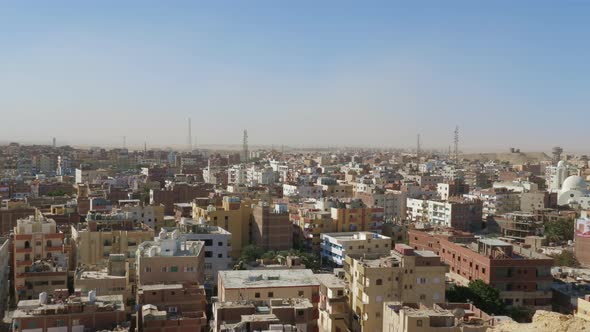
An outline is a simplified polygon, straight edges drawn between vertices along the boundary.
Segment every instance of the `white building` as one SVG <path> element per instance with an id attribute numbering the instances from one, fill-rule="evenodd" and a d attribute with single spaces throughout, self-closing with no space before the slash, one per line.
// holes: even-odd
<path id="1" fill-rule="evenodd" d="M 240 165 L 234 165 L 229 168 L 228 169 L 228 183 L 231 184 L 246 184 L 247 180 L 247 170 L 243 164 L 238 164 Z"/>
<path id="2" fill-rule="evenodd" d="M 179 229 L 183 232 L 179 235 L 182 240 L 193 241 L 204 241 L 204 272 L 205 288 L 213 288 L 217 286 L 218 271 L 229 270 L 233 269 L 232 259 L 230 255 L 232 250 L 231 241 L 231 233 L 221 227 L 209 225 L 205 223 L 204 219 L 198 222 L 191 218 L 185 218 L 183 217 L 179 223 Z"/>
<path id="3" fill-rule="evenodd" d="M 391 238 L 377 233 L 367 232 L 343 232 L 339 233 L 327 233 L 321 234 L 321 255 L 323 262 L 329 262 L 342 267 L 346 255 L 354 254 L 375 253 L 389 253 L 391 249 Z"/>

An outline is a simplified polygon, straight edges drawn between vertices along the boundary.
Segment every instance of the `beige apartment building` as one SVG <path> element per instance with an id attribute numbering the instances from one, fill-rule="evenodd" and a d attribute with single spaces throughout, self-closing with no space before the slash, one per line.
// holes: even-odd
<path id="1" fill-rule="evenodd" d="M 237 197 L 223 197 L 222 206 L 209 205 L 205 207 L 197 205 L 197 202 L 193 203 L 193 219 L 197 221 L 203 219 L 209 225 L 221 227 L 232 234 L 231 241 L 232 251 L 231 256 L 234 260 L 240 257 L 242 248 L 250 243 L 251 229 L 251 222 L 253 222 L 252 207 L 253 201 L 247 200 L 242 201 Z"/>
<path id="2" fill-rule="evenodd" d="M 412 303 L 394 302 L 384 302 L 382 332 L 487 332 L 494 322 L 493 319 L 484 312 L 471 304 L 465 303 L 453 303 L 428 306 Z"/>
<path id="3" fill-rule="evenodd" d="M 319 301 L 319 283 L 313 272 L 308 269 L 293 269 L 289 270 L 242 270 L 220 271 L 218 279 L 218 296 L 219 302 L 230 302 L 247 301 L 266 300 L 276 298 L 288 299 L 291 298 L 306 298 L 316 305 Z"/>
<path id="4" fill-rule="evenodd" d="M 129 282 L 129 277 L 127 267 L 127 263 L 125 255 L 121 254 L 115 255 L 110 255 L 107 268 L 98 270 L 91 270 L 77 269 L 74 278 L 74 285 L 75 291 L 87 297 L 90 291 L 95 291 L 97 295 L 122 295 L 125 303 L 130 303 L 130 300 L 134 299 L 131 286 Z"/>
<path id="5" fill-rule="evenodd" d="M 347 286 L 349 291 L 348 302 L 352 312 L 348 321 L 350 326 L 356 331 L 379 331 L 382 327 L 383 305 L 384 301 L 401 301 L 411 303 L 422 303 L 428 306 L 445 302 L 445 275 L 449 268 L 440 261 L 440 257 L 429 251 L 417 251 L 404 244 L 396 244 L 395 249 L 388 254 L 368 254 L 347 256 L 345 260 L 344 269 L 346 273 Z"/>
<path id="6" fill-rule="evenodd" d="M 46 218 L 39 213 L 24 219 L 19 219 L 14 230 L 14 246 L 13 250 L 14 268 L 14 284 L 16 301 L 37 298 L 41 292 L 52 292 L 56 289 L 67 288 L 68 266 L 68 253 L 64 253 L 64 234 L 57 232 L 55 220 Z"/>
<path id="7" fill-rule="evenodd" d="M 333 274 L 317 274 L 316 276 L 320 284 L 320 300 L 318 308 L 319 310 L 319 318 L 318 322 L 319 330 L 323 332 L 341 332 L 348 331 L 348 327 L 346 324 L 346 318 L 351 314 L 347 303 L 346 290 L 345 274 L 343 269 L 335 269 Z"/>
<path id="8" fill-rule="evenodd" d="M 138 287 L 144 285 L 164 283 L 171 283 L 196 282 L 202 285 L 204 280 L 204 242 L 200 241 L 188 241 L 180 239 L 180 233 L 177 229 L 170 234 L 163 228 L 155 240 L 141 243 L 137 250 L 136 258 L 137 270 L 137 283 Z"/>

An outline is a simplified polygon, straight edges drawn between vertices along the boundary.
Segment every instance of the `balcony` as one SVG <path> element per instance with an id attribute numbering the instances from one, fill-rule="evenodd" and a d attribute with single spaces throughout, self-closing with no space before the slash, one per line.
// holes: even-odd
<path id="1" fill-rule="evenodd" d="M 32 252 L 32 248 L 28 247 L 30 248 L 15 248 L 15 253 L 30 253 Z"/>
<path id="2" fill-rule="evenodd" d="M 56 252 L 61 252 L 63 248 L 61 247 L 63 246 L 49 246 L 45 247 L 46 252 L 47 251 Z"/>
<path id="3" fill-rule="evenodd" d="M 17 267 L 24 266 L 28 266 L 32 265 L 32 261 L 30 260 L 24 260 L 22 261 L 17 261 L 16 264 Z"/>

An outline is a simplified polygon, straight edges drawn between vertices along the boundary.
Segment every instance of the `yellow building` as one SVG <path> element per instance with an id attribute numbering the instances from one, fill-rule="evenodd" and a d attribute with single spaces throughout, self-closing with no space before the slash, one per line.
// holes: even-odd
<path id="1" fill-rule="evenodd" d="M 349 292 L 348 303 L 352 314 L 348 317 L 350 326 L 359 331 L 378 331 L 382 329 L 383 302 L 388 301 L 400 301 L 410 303 L 421 303 L 428 306 L 445 301 L 445 275 L 449 268 L 440 261 L 440 257 L 429 251 L 416 251 L 404 244 L 397 244 L 391 254 L 358 255 L 346 256 L 344 267 Z"/>
<path id="2" fill-rule="evenodd" d="M 67 288 L 68 268 L 68 254 L 65 250 L 64 243 L 64 234 L 57 231 L 56 222 L 52 219 L 46 218 L 40 213 L 25 219 L 19 219 L 14 229 L 14 239 L 13 256 L 15 297 L 17 301 L 37 298 L 42 291 L 50 293 L 57 289 Z"/>
<path id="3" fill-rule="evenodd" d="M 135 284 L 135 256 L 138 246 L 145 241 L 152 241 L 154 238 L 154 231 L 150 227 L 138 225 L 129 220 L 120 220 L 111 215 L 103 215 L 100 220 L 94 217 L 90 217 L 85 225 L 81 224 L 71 227 L 71 234 L 76 254 L 76 266 L 106 267 L 109 255 L 114 254 L 124 254 L 128 263 L 130 283 Z"/>
<path id="4" fill-rule="evenodd" d="M 333 274 L 317 274 L 316 277 L 320 283 L 320 294 L 318 326 L 320 331 L 325 332 L 348 331 L 348 327 L 345 320 L 350 314 L 346 295 L 346 283 L 344 280 L 344 273 L 343 269 L 335 269 Z"/>
<path id="5" fill-rule="evenodd" d="M 374 231 L 376 232 L 380 232 L 383 224 L 384 217 L 383 208 L 369 208 L 360 200 L 353 200 L 349 202 L 335 202 L 335 206 L 331 207 L 331 216 L 335 224 L 336 232 Z"/>
<path id="6" fill-rule="evenodd" d="M 590 295 L 587 295 L 583 298 L 579 298 L 578 301 L 578 306 L 577 311 L 575 315 L 586 320 L 590 321 Z"/>
<path id="7" fill-rule="evenodd" d="M 296 213 L 290 214 L 290 219 L 297 228 L 298 239 L 302 242 L 304 248 L 314 251 L 319 251 L 321 246 L 321 233 L 330 233 L 335 231 L 335 223 L 331 217 L 330 212 L 324 211 L 317 209 L 299 208 Z"/>
<path id="8" fill-rule="evenodd" d="M 232 258 L 237 259 L 240 257 L 242 248 L 250 243 L 251 224 L 253 221 L 252 206 L 255 202 L 248 200 L 241 201 L 238 197 L 223 197 L 222 206 L 218 207 L 211 205 L 204 207 L 199 206 L 193 202 L 193 220 L 199 220 L 204 219 L 210 225 L 221 227 L 232 234 L 231 241 L 232 251 L 230 254 Z"/>

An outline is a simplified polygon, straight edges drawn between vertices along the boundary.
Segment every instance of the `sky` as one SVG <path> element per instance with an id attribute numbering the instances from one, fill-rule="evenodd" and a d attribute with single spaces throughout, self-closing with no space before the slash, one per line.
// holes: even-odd
<path id="1" fill-rule="evenodd" d="M 192 131 L 198 145 L 241 144 L 243 130 L 247 128 L 251 145 L 413 147 L 419 132 L 423 148 L 447 149 L 452 143 L 455 126 L 460 128 L 460 148 L 465 151 L 494 151 L 517 147 L 524 151 L 548 151 L 557 144 L 571 151 L 589 151 L 588 138 L 590 87 L 590 1 L 499 0 L 495 1 L 303 1 L 16 1 L 0 1 L 0 142 L 13 141 L 50 143 L 53 136 L 60 144 L 120 146 L 125 135 L 128 146 L 137 145 L 187 147 L 187 118 L 192 118 Z"/>

